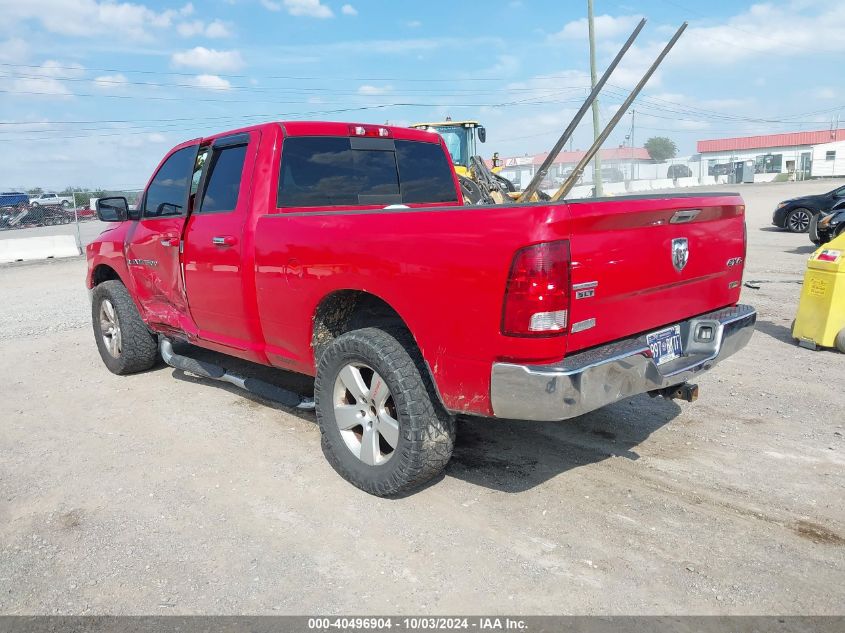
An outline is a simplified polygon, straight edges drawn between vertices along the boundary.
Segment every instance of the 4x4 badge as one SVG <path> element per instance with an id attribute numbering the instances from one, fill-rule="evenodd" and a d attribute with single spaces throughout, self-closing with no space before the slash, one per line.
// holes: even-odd
<path id="1" fill-rule="evenodd" d="M 688 238 L 676 238 L 672 240 L 672 261 L 675 269 L 680 272 L 684 269 L 687 264 L 689 257 L 689 253 Z"/>

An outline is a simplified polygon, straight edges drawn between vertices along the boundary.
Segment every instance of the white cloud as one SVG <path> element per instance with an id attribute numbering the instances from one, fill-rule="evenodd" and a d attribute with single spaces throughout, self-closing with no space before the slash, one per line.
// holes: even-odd
<path id="1" fill-rule="evenodd" d="M 334 15 L 331 9 L 327 6 L 322 4 L 320 0 L 282 0 L 279 2 L 272 0 L 261 0 L 261 4 L 267 9 L 271 11 L 280 11 L 284 8 L 290 15 L 297 16 L 303 16 L 319 18 L 330 18 Z"/>
<path id="2" fill-rule="evenodd" d="M 204 36 L 210 38 L 222 38 L 229 37 L 231 34 L 226 24 L 219 20 L 215 20 L 207 24 L 201 20 L 194 20 L 181 23 L 177 26 L 178 33 L 184 37 Z"/>
<path id="3" fill-rule="evenodd" d="M 220 51 L 199 46 L 189 50 L 172 54 L 172 62 L 175 66 L 193 68 L 217 73 L 235 71 L 241 69 L 245 64 L 239 52 L 235 50 L 227 51 Z"/>
<path id="4" fill-rule="evenodd" d="M 392 87 L 388 85 L 389 86 L 383 86 L 363 85 L 358 88 L 358 93 L 362 95 L 372 96 L 373 95 L 383 95 L 391 91 L 392 91 Z"/>
<path id="5" fill-rule="evenodd" d="M 217 91 L 226 91 L 231 89 L 231 83 L 227 80 L 214 74 L 201 74 L 194 78 L 192 82 L 196 87 Z"/>
<path id="6" fill-rule="evenodd" d="M 410 20 L 405 23 L 406 26 L 410 28 L 418 28 L 422 26 L 422 22 L 418 20 Z"/>
<path id="7" fill-rule="evenodd" d="M 20 62 L 26 59 L 29 54 L 29 46 L 27 42 L 20 38 L 11 38 L 0 43 L 0 61 L 10 63 Z"/>
<path id="8" fill-rule="evenodd" d="M 341 8 L 341 13 L 345 15 L 354 16 L 358 15 L 358 11 L 350 4 L 344 4 Z"/>
<path id="9" fill-rule="evenodd" d="M 621 35 L 629 35 L 641 18 L 633 15 L 619 16 L 605 15 L 596 16 L 594 20 L 596 36 L 597 40 L 616 38 Z M 587 17 L 566 23 L 562 30 L 550 36 L 554 40 L 579 40 L 586 41 L 588 36 L 588 26 Z"/>
<path id="10" fill-rule="evenodd" d="M 215 20 L 208 24 L 205 30 L 205 35 L 210 38 L 223 38 L 232 36 L 226 24 L 219 20 Z"/>
<path id="11" fill-rule="evenodd" d="M 22 2 L 11 0 L 0 0 L 0 13 L 7 24 L 25 20 L 38 21 L 47 31 L 65 36 L 95 37 L 107 32 L 111 37 L 118 36 L 134 40 L 147 40 L 151 38 L 150 29 L 169 28 L 181 11 L 172 10 L 156 11 L 142 4 L 126 2 L 87 0 L 29 0 Z"/>
<path id="12" fill-rule="evenodd" d="M 103 90 L 107 90 L 124 87 L 127 83 L 127 79 L 123 74 L 117 73 L 119 74 L 108 75 L 104 75 L 96 77 L 93 82 L 96 87 Z"/>
<path id="13" fill-rule="evenodd" d="M 836 91 L 829 87 L 822 87 L 816 91 L 815 95 L 817 98 L 826 100 L 831 99 L 835 99 L 837 95 Z"/>
<path id="14" fill-rule="evenodd" d="M 18 78 L 11 82 L 11 92 L 27 96 L 32 95 L 46 95 L 66 98 L 72 96 L 71 92 L 61 79 L 80 78 L 84 73 L 84 67 L 76 63 L 63 63 L 56 61 L 48 60 L 36 68 L 27 69 L 25 77 Z"/>
<path id="15" fill-rule="evenodd" d="M 105 34 L 135 41 L 152 41 L 156 32 L 176 26 L 179 21 L 194 14 L 195 10 L 192 3 L 188 3 L 177 9 L 156 10 L 138 2 L 122 2 L 118 0 L 0 0 L 0 13 L 7 24 L 27 20 L 37 21 L 48 32 L 68 37 L 101 37 Z M 183 28 L 181 23 L 177 28 Z"/>

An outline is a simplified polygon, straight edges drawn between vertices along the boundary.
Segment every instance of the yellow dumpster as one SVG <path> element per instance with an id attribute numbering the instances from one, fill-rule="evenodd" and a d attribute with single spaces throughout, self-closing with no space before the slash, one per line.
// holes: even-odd
<path id="1" fill-rule="evenodd" d="M 834 347 L 845 354 L 845 233 L 816 250 L 810 258 L 807 265 L 797 315 L 793 327 L 792 334 L 801 346 L 813 349 L 820 347 Z"/>

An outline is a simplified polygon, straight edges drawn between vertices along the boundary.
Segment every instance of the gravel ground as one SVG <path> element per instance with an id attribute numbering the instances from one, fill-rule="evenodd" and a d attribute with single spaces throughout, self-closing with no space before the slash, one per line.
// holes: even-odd
<path id="1" fill-rule="evenodd" d="M 745 289 L 743 300 L 760 308 L 759 329 L 748 348 L 700 380 L 701 397 L 694 405 L 639 397 L 565 423 L 539 423 L 462 418 L 455 456 L 444 477 L 414 495 L 392 501 L 369 497 L 338 478 L 323 459 L 313 416 L 254 400 L 229 387 L 188 377 L 164 367 L 123 379 L 106 372 L 94 348 L 81 259 L 0 267 L 0 452 L 0 614 L 300 614 L 304 613 L 745 614 L 845 614 L 845 391 L 845 355 L 797 348 L 789 338 L 806 257 L 813 250 L 806 237 L 772 230 L 768 225 L 777 200 L 834 187 L 831 181 L 742 187 L 748 206 L 749 249 L 746 279 L 762 280 L 759 290 Z M 275 380 L 308 391 L 309 380 L 273 371 Z"/>

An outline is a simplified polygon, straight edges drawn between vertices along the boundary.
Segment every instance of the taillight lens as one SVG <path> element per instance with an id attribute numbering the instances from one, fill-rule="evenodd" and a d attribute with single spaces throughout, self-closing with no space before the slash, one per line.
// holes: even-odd
<path id="1" fill-rule="evenodd" d="M 391 138 L 392 134 L 389 128 L 380 126 L 364 125 L 349 125 L 349 132 L 350 136 L 376 137 Z"/>
<path id="2" fill-rule="evenodd" d="M 567 330 L 570 294 L 570 250 L 568 241 L 556 241 L 533 245 L 517 251 L 514 257 L 506 289 L 502 322 L 502 333 L 511 336 L 546 336 L 563 334 Z"/>

